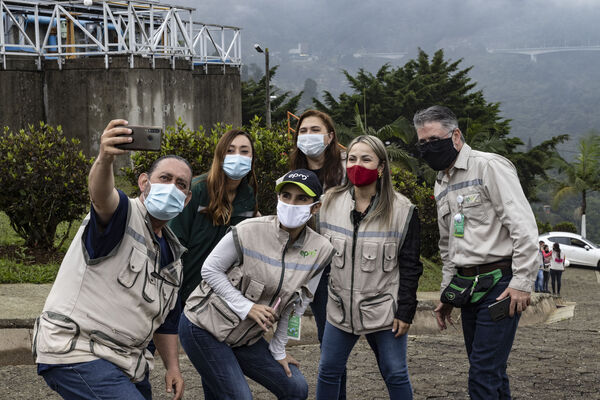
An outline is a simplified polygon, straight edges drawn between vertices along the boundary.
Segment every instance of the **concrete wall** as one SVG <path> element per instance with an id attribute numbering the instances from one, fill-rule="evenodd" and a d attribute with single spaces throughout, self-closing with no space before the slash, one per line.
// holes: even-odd
<path id="1" fill-rule="evenodd" d="M 99 138 L 104 128 L 111 119 L 124 118 L 131 124 L 156 125 L 164 127 L 175 125 L 176 120 L 181 117 L 190 128 L 197 128 L 200 124 L 207 128 L 219 122 L 241 126 L 241 84 L 239 68 L 210 65 L 208 69 L 199 66 L 193 71 L 188 63 L 176 64 L 174 71 L 167 60 L 157 60 L 155 70 L 151 66 L 148 59 L 135 58 L 135 68 L 130 70 L 128 57 L 113 57 L 109 69 L 104 69 L 104 58 L 84 58 L 68 60 L 60 71 L 55 62 L 48 61 L 44 64 L 42 72 L 17 70 L 9 71 L 0 70 L 0 125 L 18 128 L 29 122 L 34 122 L 44 119 L 51 125 L 61 125 L 67 135 L 80 139 L 84 150 L 90 156 L 98 153 Z"/>
<path id="2" fill-rule="evenodd" d="M 9 126 L 16 129 L 25 128 L 28 123 L 37 123 L 41 120 L 45 120 L 43 101 L 43 74 L 37 70 L 34 63 L 30 60 L 26 61 L 13 62 L 8 65 L 6 70 L 0 69 L 0 130 L 5 126 Z"/>

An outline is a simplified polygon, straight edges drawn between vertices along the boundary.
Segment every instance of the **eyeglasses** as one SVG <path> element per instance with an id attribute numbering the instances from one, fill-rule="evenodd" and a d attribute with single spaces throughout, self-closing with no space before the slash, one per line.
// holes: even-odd
<path id="1" fill-rule="evenodd" d="M 440 138 L 440 137 L 433 136 L 427 139 L 422 139 L 418 141 L 417 146 L 418 148 L 422 148 L 426 145 L 432 143 L 434 143 L 447 138 L 452 135 L 456 128 L 450 130 L 446 135 Z"/>

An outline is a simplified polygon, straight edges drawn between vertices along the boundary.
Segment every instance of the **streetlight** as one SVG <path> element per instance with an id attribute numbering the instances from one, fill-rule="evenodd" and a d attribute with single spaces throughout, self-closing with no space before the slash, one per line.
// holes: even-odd
<path id="1" fill-rule="evenodd" d="M 266 95 L 265 99 L 266 115 L 266 120 L 267 128 L 270 129 L 271 127 L 271 120 L 270 97 L 270 84 L 269 61 L 269 51 L 267 47 L 263 50 L 259 44 L 255 44 L 254 47 L 257 52 L 265 54 L 265 65 Z"/>

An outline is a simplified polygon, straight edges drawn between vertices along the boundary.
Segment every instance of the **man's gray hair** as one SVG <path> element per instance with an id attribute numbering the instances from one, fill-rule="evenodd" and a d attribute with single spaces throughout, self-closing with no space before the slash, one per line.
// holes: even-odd
<path id="1" fill-rule="evenodd" d="M 437 104 L 426 109 L 418 111 L 414 116 L 413 121 L 415 129 L 421 128 L 427 123 L 438 122 L 448 131 L 450 131 L 458 128 L 458 123 L 457 118 L 453 112 L 448 108 Z"/>

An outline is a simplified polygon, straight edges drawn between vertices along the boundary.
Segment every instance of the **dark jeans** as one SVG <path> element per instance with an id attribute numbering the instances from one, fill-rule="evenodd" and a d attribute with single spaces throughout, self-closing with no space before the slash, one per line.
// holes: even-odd
<path id="1" fill-rule="evenodd" d="M 316 323 L 319 343 L 322 344 L 326 321 L 326 309 L 328 298 L 328 281 L 331 265 L 328 265 L 323 272 L 313 300 L 310 305 Z M 345 369 L 341 379 L 340 388 L 340 392 L 337 400 L 346 400 L 346 371 Z"/>
<path id="2" fill-rule="evenodd" d="M 412 388 L 409 378 L 406 359 L 407 341 L 407 334 L 395 339 L 392 329 L 387 329 L 365 335 L 365 336 L 376 357 L 380 372 L 383 377 L 387 387 L 390 399 L 397 399 L 408 400 L 412 399 Z M 347 361 L 352 349 L 360 337 L 356 335 L 340 330 L 327 322 L 325 329 L 319 366 L 316 395 L 317 400 L 328 400 L 338 398 L 340 387 L 341 377 L 345 370 Z"/>
<path id="3" fill-rule="evenodd" d="M 549 292 L 548 291 L 549 275 L 549 271 L 543 271 L 543 289 L 545 292 Z"/>
<path id="4" fill-rule="evenodd" d="M 80 400 L 117 399 L 140 400 L 152 400 L 150 387 L 147 378 L 136 385 L 115 365 L 103 359 L 99 359 L 94 361 L 56 366 L 42 372 L 42 376 L 50 388 L 55 391 L 66 400 Z"/>
<path id="5" fill-rule="evenodd" d="M 508 377 L 506 373 L 507 362 L 516 332 L 520 316 L 508 317 L 496 322 L 492 322 L 488 307 L 508 286 L 512 276 L 504 276 L 480 303 L 462 308 L 461 313 L 463 332 L 470 365 L 468 384 L 468 389 L 471 400 L 480 400 L 511 399 Z"/>
<path id="6" fill-rule="evenodd" d="M 183 313 L 180 318 L 179 331 L 180 341 L 191 362 L 201 376 L 205 400 L 221 399 L 242 400 L 246 399 L 251 400 L 252 395 L 244 374 L 269 390 L 279 399 L 293 400 L 298 399 L 306 399 L 308 395 L 308 386 L 304 376 L 295 365 L 289 365 L 293 377 L 288 378 L 283 368 L 273 357 L 268 348 L 268 343 L 262 338 L 253 345 L 233 348 L 222 342 L 217 341 L 211 333 L 193 324 Z"/>
<path id="7" fill-rule="evenodd" d="M 562 270 L 555 270 L 551 269 L 550 272 L 551 277 L 552 281 L 552 293 L 555 294 L 560 295 L 561 286 Z"/>

